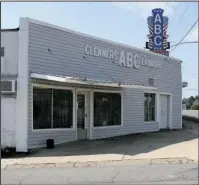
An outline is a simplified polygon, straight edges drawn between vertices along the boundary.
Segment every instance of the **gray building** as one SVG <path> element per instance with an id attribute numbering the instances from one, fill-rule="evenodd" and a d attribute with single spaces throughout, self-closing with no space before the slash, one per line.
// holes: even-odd
<path id="1" fill-rule="evenodd" d="M 182 90 L 181 61 L 173 58 L 164 56 L 126 45 L 91 36 L 49 24 L 27 18 L 20 18 L 19 30 L 4 30 L 0 36 L 7 38 L 2 46 L 6 49 L 4 59 L 1 79 L 4 86 L 12 84 L 12 92 L 2 91 L 2 101 L 8 101 L 12 98 L 9 106 L 5 108 L 2 102 L 4 118 L 1 123 L 5 125 L 7 121 L 12 118 L 11 124 L 13 129 L 8 133 L 12 133 L 12 143 L 8 138 L 4 144 L 9 141 L 19 151 L 26 151 L 31 148 L 44 147 L 47 139 L 54 139 L 56 144 L 83 139 L 97 139 L 129 134 L 135 133 L 159 131 L 161 129 L 182 129 L 182 107 L 181 100 Z M 9 34 L 14 37 L 11 42 Z M 12 107 L 12 113 L 8 110 Z M 5 131 L 5 137 L 8 137 Z M 13 57 L 9 56 L 11 53 Z"/>

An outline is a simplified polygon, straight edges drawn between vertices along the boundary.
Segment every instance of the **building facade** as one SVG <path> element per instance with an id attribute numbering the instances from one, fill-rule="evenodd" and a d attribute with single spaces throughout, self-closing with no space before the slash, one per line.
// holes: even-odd
<path id="1" fill-rule="evenodd" d="M 16 147 L 17 151 L 21 151 L 25 152 L 32 148 L 45 147 L 47 139 L 54 139 L 56 144 L 83 139 L 98 139 L 135 133 L 148 132 L 152 132 L 167 128 L 172 129 L 182 129 L 182 107 L 181 100 L 182 90 L 181 61 L 170 57 L 164 56 L 129 46 L 79 33 L 63 28 L 27 18 L 20 18 L 19 31 L 4 31 L 1 36 L 8 39 L 2 46 L 5 48 L 5 56 L 3 60 L 5 66 L 2 70 L 1 80 L 5 80 L 10 79 L 16 81 L 16 91 L 10 93 L 2 92 L 1 100 L 2 112 L 3 117 L 0 124 L 6 125 L 9 122 L 11 130 L 5 132 L 6 137 L 8 132 L 12 135 L 10 145 Z M 10 42 L 10 33 L 14 37 Z M 13 52 L 12 57 L 8 56 Z M 6 46 L 12 44 L 12 46 Z"/>

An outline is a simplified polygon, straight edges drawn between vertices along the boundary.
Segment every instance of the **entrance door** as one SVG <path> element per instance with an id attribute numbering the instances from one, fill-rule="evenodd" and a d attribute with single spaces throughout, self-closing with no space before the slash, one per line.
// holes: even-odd
<path id="1" fill-rule="evenodd" d="M 168 128 L 168 96 L 166 95 L 160 95 L 160 127 L 158 128 L 163 129 Z"/>
<path id="2" fill-rule="evenodd" d="M 77 139 L 79 140 L 88 138 L 87 137 L 86 125 L 87 123 L 87 112 L 85 102 L 86 104 L 85 97 L 86 97 L 84 93 L 77 93 Z"/>

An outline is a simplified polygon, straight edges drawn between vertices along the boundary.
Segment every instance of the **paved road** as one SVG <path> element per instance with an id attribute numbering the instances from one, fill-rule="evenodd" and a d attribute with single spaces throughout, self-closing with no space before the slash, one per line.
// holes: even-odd
<path id="1" fill-rule="evenodd" d="M 114 165 L 104 166 L 102 165 L 82 167 L 69 167 L 43 168 L 8 168 L 1 171 L 1 184 L 92 184 L 106 183 L 113 184 L 135 183 L 148 184 L 198 184 L 198 164 L 148 164 L 126 165 L 119 164 L 121 165 Z"/>

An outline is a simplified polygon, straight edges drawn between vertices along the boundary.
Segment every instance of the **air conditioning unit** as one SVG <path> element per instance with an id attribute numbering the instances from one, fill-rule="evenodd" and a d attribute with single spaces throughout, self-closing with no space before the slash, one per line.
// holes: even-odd
<path id="1" fill-rule="evenodd" d="M 16 80 L 1 80 L 1 92 L 4 93 L 15 93 L 16 91 Z"/>
<path id="2" fill-rule="evenodd" d="M 183 88 L 188 86 L 188 82 L 182 82 L 182 86 Z"/>

